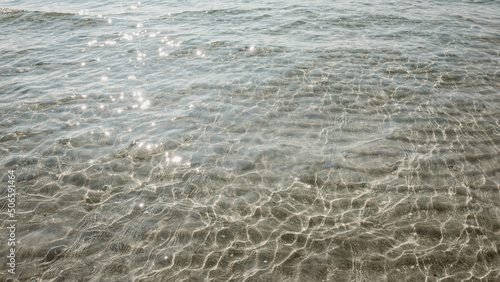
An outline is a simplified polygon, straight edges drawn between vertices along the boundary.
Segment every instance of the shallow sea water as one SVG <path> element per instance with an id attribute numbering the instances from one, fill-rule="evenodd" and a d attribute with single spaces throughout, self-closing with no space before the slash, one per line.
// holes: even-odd
<path id="1" fill-rule="evenodd" d="M 498 1 L 232 1 L 116 1 L 102 2 L 6 1 L 0 3 L 0 150 L 2 238 L 7 238 L 7 170 L 17 170 L 17 275 L 7 274 L 5 266 L 6 240 L 2 239 L 2 269 L 0 280 L 39 281 L 500 281 L 500 6 Z"/>

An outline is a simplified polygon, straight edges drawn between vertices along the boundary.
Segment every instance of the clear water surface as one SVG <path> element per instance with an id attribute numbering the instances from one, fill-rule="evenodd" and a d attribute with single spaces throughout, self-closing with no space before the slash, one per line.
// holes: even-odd
<path id="1" fill-rule="evenodd" d="M 500 281 L 500 6 L 498 1 L 345 1 L 89 1 L 4 1 L 0 5 L 0 166 L 3 188 L 7 184 L 7 170 L 17 170 L 17 275 L 1 271 L 0 280 L 39 281 Z M 1 188 L 2 238 L 7 238 L 7 192 Z M 2 266 L 8 246 L 2 244 Z"/>

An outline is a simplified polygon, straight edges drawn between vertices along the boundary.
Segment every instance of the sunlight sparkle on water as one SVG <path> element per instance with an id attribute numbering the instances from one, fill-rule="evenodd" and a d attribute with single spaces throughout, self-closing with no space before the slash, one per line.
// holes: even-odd
<path id="1" fill-rule="evenodd" d="M 126 33 L 124 35 L 123 33 L 122 39 L 125 40 L 132 40 L 133 38 L 133 36 Z"/>
<path id="2" fill-rule="evenodd" d="M 141 104 L 140 108 L 143 109 L 147 109 L 150 105 L 150 101 L 149 100 L 145 101 L 145 102 Z"/>

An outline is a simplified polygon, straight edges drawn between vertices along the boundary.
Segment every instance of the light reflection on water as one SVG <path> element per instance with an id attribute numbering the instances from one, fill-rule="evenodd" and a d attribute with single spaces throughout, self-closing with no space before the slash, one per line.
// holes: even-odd
<path id="1" fill-rule="evenodd" d="M 351 1 L 227 3 L 182 1 L 169 4 L 131 1 L 72 3 L 6 1 L 5 7 L 23 9 L 19 11 L 1 9 L 0 20 L 2 59 L 0 63 L 0 164 L 3 171 L 15 168 L 19 182 L 19 225 L 18 280 L 64 281 L 69 280 L 198 281 L 383 281 L 498 280 L 500 219 L 499 104 L 498 8 L 494 2 L 421 2 Z"/>

